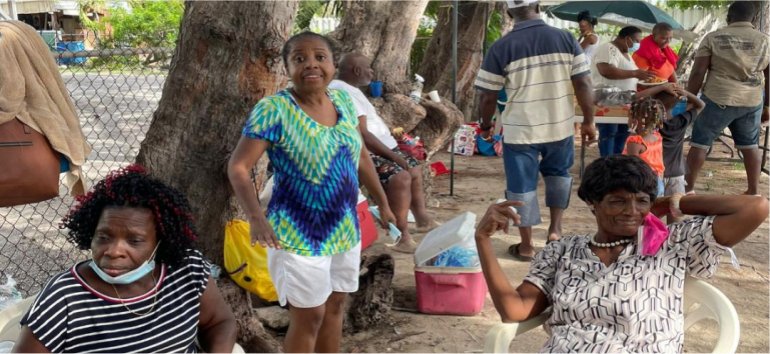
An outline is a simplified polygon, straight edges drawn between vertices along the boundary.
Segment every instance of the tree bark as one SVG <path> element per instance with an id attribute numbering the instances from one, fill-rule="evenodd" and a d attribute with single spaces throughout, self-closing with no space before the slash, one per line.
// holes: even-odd
<path id="1" fill-rule="evenodd" d="M 483 58 L 483 47 L 488 19 L 495 6 L 493 2 L 462 1 L 458 3 L 458 29 L 457 60 L 458 65 L 456 83 L 457 99 L 455 103 L 466 118 L 472 118 L 475 112 L 476 98 L 476 91 L 473 85 Z M 427 48 L 418 72 L 426 79 L 426 91 L 437 90 L 441 96 L 451 99 L 452 95 L 452 27 L 452 2 L 444 1 L 437 20 L 437 24 Z"/>
<path id="2" fill-rule="evenodd" d="M 239 138 L 241 129 L 248 113 L 258 100 L 285 86 L 287 81 L 280 51 L 291 30 L 298 2 L 209 2 L 187 1 L 177 46 L 159 104 L 137 158 L 153 175 L 184 193 L 189 201 L 195 218 L 199 236 L 198 247 L 216 264 L 222 264 L 223 252 L 224 226 L 227 220 L 235 216 L 236 210 L 226 173 L 226 163 Z M 238 318 L 239 336 L 238 341 L 247 352 L 279 351 L 281 347 L 252 314 L 246 296 L 231 296 L 241 289 L 228 289 L 227 279 L 220 281 L 228 303 Z"/>
<path id="3" fill-rule="evenodd" d="M 429 0 L 397 1 L 376 1 L 356 0 L 344 3 L 344 17 L 336 30 L 329 34 L 337 43 L 338 53 L 358 52 L 367 56 L 372 60 L 372 67 L 375 73 L 375 79 L 384 82 L 383 92 L 407 94 L 409 86 L 409 62 L 411 47 L 416 37 L 420 19 Z"/>
<path id="4" fill-rule="evenodd" d="M 709 33 L 717 29 L 718 25 L 718 22 L 714 20 L 712 15 L 708 14 L 693 27 L 692 31 L 699 35 L 696 39 L 690 42 L 684 42 L 680 48 L 679 53 L 679 59 L 677 64 L 676 75 L 679 80 L 684 81 L 688 81 L 694 60 L 694 56 L 704 37 Z"/>
<path id="5" fill-rule="evenodd" d="M 359 278 L 359 290 L 351 295 L 347 305 L 344 324 L 344 330 L 349 333 L 356 333 L 380 325 L 389 319 L 390 311 L 393 301 L 393 291 L 392 282 L 395 271 L 394 260 L 392 256 L 387 254 L 363 255 L 361 261 L 361 270 Z"/>
<path id="6" fill-rule="evenodd" d="M 391 130 L 398 127 L 403 128 L 405 132 L 411 132 L 422 120 L 426 118 L 427 112 L 423 106 L 414 102 L 410 97 L 399 94 L 387 94 L 380 98 L 374 98 L 370 99 L 378 114 Z"/>
<path id="7" fill-rule="evenodd" d="M 420 103 L 426 109 L 426 118 L 421 121 L 411 132 L 414 136 L 419 136 L 424 143 L 429 158 L 433 156 L 438 151 L 445 148 L 453 137 L 456 131 L 464 122 L 464 117 L 457 107 L 448 100 L 443 100 L 439 103 L 425 99 Z"/>
<path id="8" fill-rule="evenodd" d="M 221 265 L 225 221 L 233 217 L 235 211 L 230 202 L 232 193 L 226 175 L 226 162 L 240 135 L 240 131 L 248 113 L 258 100 L 284 87 L 287 81 L 279 51 L 290 33 L 298 2 L 209 2 L 187 1 L 177 47 L 159 104 L 136 161 L 144 165 L 157 177 L 178 189 L 188 197 L 195 217 L 199 235 L 198 245 L 213 262 Z"/>
<path id="9" fill-rule="evenodd" d="M 766 34 L 770 34 L 770 1 L 753 1 L 757 7 L 758 13 L 753 22 L 755 28 Z"/>
<path id="10" fill-rule="evenodd" d="M 217 285 L 226 303 L 231 304 L 233 312 L 235 316 L 238 329 L 237 343 L 241 345 L 247 353 L 281 352 L 282 346 L 271 332 L 266 331 L 260 320 L 251 306 L 249 299 L 252 295 L 229 279 L 224 278 L 217 281 Z M 239 306 L 232 306 L 234 304 L 239 304 Z"/>

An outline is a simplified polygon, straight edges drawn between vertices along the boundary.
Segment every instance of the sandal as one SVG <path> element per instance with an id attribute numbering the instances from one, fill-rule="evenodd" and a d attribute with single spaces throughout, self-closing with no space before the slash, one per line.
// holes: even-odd
<path id="1" fill-rule="evenodd" d="M 422 226 L 418 226 L 415 228 L 415 232 L 420 233 L 425 233 L 441 225 L 440 223 L 435 220 L 431 220 L 427 225 Z"/>
<path id="2" fill-rule="evenodd" d="M 409 254 L 413 254 L 415 251 L 417 247 L 417 243 L 413 240 L 408 240 L 410 241 L 400 242 L 389 247 L 393 250 L 397 252 Z"/>
<path id="3" fill-rule="evenodd" d="M 510 246 L 509 246 L 508 250 L 508 254 L 514 258 L 515 259 L 524 262 L 530 262 L 534 259 L 532 258 L 534 257 L 525 255 L 520 254 L 518 248 L 521 244 L 522 243 L 518 243 Z"/>

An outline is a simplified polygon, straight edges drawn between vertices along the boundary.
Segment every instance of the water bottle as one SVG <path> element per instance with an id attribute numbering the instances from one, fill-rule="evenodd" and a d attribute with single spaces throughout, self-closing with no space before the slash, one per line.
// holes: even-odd
<path id="1" fill-rule="evenodd" d="M 415 74 L 415 81 L 412 86 L 412 90 L 409 95 L 412 100 L 416 103 L 420 103 L 422 94 L 424 80 L 425 79 L 420 76 L 421 75 Z"/>

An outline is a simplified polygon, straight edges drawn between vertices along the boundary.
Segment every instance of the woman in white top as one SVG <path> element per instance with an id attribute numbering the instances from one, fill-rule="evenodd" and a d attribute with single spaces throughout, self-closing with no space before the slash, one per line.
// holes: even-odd
<path id="1" fill-rule="evenodd" d="M 639 70 L 630 55 L 639 45 L 641 38 L 641 30 L 633 26 L 628 26 L 621 29 L 618 35 L 613 41 L 599 45 L 594 56 L 592 64 L 592 80 L 595 86 L 613 86 L 628 91 L 635 91 L 639 79 L 643 80 L 651 78 L 655 75 L 645 70 Z M 620 154 L 623 150 L 624 144 L 628 134 L 628 128 L 626 124 L 597 124 L 600 137 L 599 144 L 600 153 L 602 157 L 614 154 Z"/>
<path id="2" fill-rule="evenodd" d="M 599 43 L 599 36 L 594 32 L 594 28 L 598 22 L 596 18 L 591 16 L 589 11 L 583 11 L 578 14 L 578 22 L 580 34 L 578 41 L 586 56 L 590 64 L 592 61 Z"/>

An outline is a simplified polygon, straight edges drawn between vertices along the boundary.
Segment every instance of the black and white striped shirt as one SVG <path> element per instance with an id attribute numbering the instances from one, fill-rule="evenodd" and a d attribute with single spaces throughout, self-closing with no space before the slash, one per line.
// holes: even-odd
<path id="1" fill-rule="evenodd" d="M 21 321 L 22 325 L 28 326 L 36 338 L 51 352 L 195 352 L 200 310 L 200 299 L 207 285 L 210 270 L 209 265 L 198 251 L 191 251 L 182 266 L 176 268 L 163 266 L 156 287 L 141 296 L 121 300 L 101 293 L 89 286 L 77 271 L 79 264 L 49 280 Z M 148 312 L 152 308 L 151 312 L 144 316 L 135 315 Z"/>

